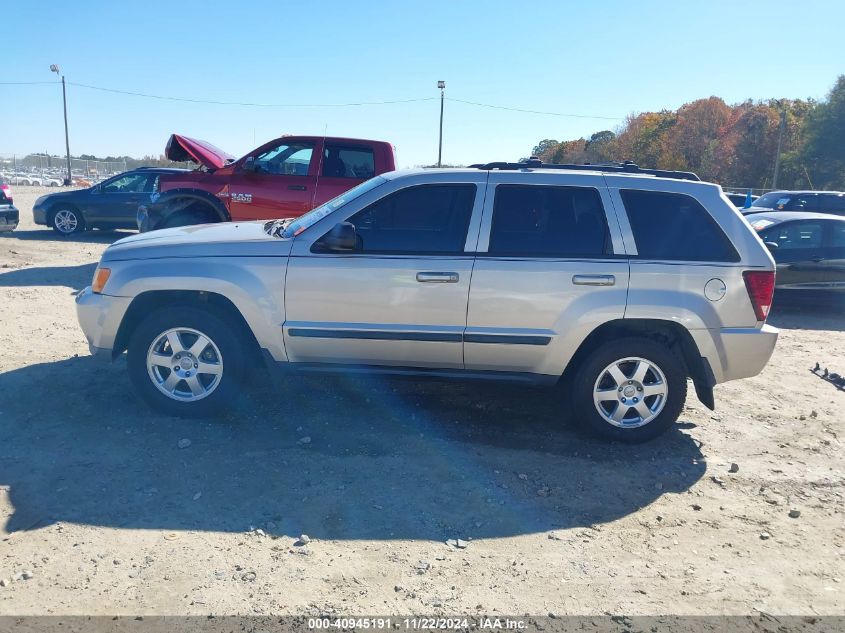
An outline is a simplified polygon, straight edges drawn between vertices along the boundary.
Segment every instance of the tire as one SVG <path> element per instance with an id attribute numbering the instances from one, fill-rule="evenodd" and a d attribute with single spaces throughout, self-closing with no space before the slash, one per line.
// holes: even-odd
<path id="1" fill-rule="evenodd" d="M 241 393 L 245 368 L 247 343 L 237 327 L 213 313 L 187 306 L 160 309 L 150 314 L 137 327 L 129 340 L 127 360 L 130 379 L 138 395 L 154 409 L 165 414 L 183 417 L 208 417 L 219 416 L 234 405 Z M 200 349 L 189 349 L 196 344 L 199 334 L 209 341 Z M 200 363 L 210 371 L 203 373 Z M 175 358 L 178 352 L 182 358 Z M 177 340 L 175 347 L 170 344 Z"/>
<path id="2" fill-rule="evenodd" d="M 62 207 L 52 212 L 50 216 L 50 224 L 54 231 L 63 236 L 67 236 L 83 232 L 85 229 L 85 221 L 81 214 L 77 209 L 70 207 Z"/>
<path id="3" fill-rule="evenodd" d="M 190 208 L 173 213 L 160 222 L 155 228 L 158 229 L 171 228 L 217 222 L 217 219 L 209 213 L 201 209 L 190 207 Z"/>
<path id="4" fill-rule="evenodd" d="M 637 337 L 627 337 L 605 343 L 593 351 L 577 369 L 571 392 L 576 419 L 588 431 L 605 439 L 633 443 L 645 442 L 662 434 L 677 421 L 686 399 L 687 389 L 687 373 L 683 361 L 670 347 L 650 339 Z"/>

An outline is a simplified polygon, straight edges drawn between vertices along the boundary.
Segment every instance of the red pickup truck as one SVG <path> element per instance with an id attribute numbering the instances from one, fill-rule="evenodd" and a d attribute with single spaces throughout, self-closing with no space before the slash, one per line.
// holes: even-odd
<path id="1" fill-rule="evenodd" d="M 239 159 L 206 142 L 174 134 L 168 141 L 165 154 L 171 160 L 196 162 L 201 166 L 195 171 L 162 175 L 149 203 L 139 205 L 137 221 L 140 231 L 212 222 L 286 218 L 299 216 L 374 176 L 395 169 L 394 147 L 388 142 L 343 138 L 300 136 L 285 136 L 266 143 Z"/>

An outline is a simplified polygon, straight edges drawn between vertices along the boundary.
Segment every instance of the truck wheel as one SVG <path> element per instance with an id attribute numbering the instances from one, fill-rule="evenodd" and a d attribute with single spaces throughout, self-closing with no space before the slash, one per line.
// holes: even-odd
<path id="1" fill-rule="evenodd" d="M 68 236 L 74 234 L 83 232 L 85 229 L 85 222 L 80 212 L 72 207 L 65 207 L 55 210 L 51 215 L 50 223 L 54 231 L 64 236 Z"/>
<path id="2" fill-rule="evenodd" d="M 155 228 L 158 229 L 170 228 L 218 222 L 218 219 L 214 215 L 200 208 L 195 207 L 191 207 L 186 209 L 172 213 L 159 223 Z"/>
<path id="3" fill-rule="evenodd" d="M 244 351 L 246 347 L 237 329 L 213 313 L 186 306 L 159 309 L 144 319 L 133 333 L 128 346 L 127 361 L 131 381 L 138 394 L 153 408 L 163 413 L 184 417 L 218 416 L 232 405 L 241 392 L 245 361 Z"/>
<path id="4" fill-rule="evenodd" d="M 683 361 L 667 346 L 647 338 L 629 337 L 605 343 L 592 352 L 577 371 L 572 388 L 573 404 L 577 420 L 589 431 L 606 439 L 634 443 L 651 440 L 664 432 L 675 423 L 684 405 L 687 389 L 686 373 Z"/>

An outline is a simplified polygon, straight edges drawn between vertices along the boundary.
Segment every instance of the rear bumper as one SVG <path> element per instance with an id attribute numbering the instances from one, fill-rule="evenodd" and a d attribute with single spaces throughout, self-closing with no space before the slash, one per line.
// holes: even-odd
<path id="1" fill-rule="evenodd" d="M 87 340 L 92 355 L 99 359 L 106 360 L 112 360 L 114 343 L 119 326 L 131 301 L 130 297 L 117 297 L 93 293 L 90 286 L 80 292 L 76 298 L 77 318 Z"/>
<path id="2" fill-rule="evenodd" d="M 13 206 L 2 206 L 0 209 L 0 232 L 4 232 L 13 231 L 18 226 L 19 220 L 19 210 Z"/>
<path id="3" fill-rule="evenodd" d="M 764 325 L 759 328 L 724 328 L 716 330 L 694 330 L 690 332 L 699 349 L 701 355 L 707 359 L 713 371 L 714 381 L 718 383 L 755 376 L 761 372 L 772 356 L 779 333 L 777 329 L 769 325 Z"/>

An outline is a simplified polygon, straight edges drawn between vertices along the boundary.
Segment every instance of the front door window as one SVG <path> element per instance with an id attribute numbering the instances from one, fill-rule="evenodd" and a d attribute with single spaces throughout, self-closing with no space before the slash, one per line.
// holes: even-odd
<path id="1" fill-rule="evenodd" d="M 278 175 L 307 176 L 314 147 L 311 143 L 293 143 L 289 144 L 283 143 L 260 154 L 255 159 L 255 173 Z"/>

